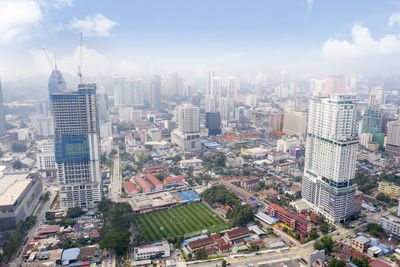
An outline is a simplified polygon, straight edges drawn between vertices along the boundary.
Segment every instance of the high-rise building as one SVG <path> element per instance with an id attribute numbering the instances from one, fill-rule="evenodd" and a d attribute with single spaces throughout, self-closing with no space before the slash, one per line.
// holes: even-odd
<path id="1" fill-rule="evenodd" d="M 242 124 L 246 122 L 245 113 L 244 115 L 245 108 L 243 107 L 239 107 L 235 109 L 235 115 L 234 113 L 235 121 L 238 124 Z"/>
<path id="2" fill-rule="evenodd" d="M 230 102 L 234 100 L 227 97 L 221 97 L 220 100 L 219 106 L 219 110 L 221 117 L 222 120 L 227 121 L 230 119 L 233 111 L 231 108 L 232 106 Z"/>
<path id="3" fill-rule="evenodd" d="M 282 130 L 282 114 L 279 112 L 274 112 L 270 114 L 269 119 L 269 125 L 272 129 L 274 131 L 278 131 Z"/>
<path id="4" fill-rule="evenodd" d="M 46 175 L 51 175 L 56 173 L 56 166 L 54 150 L 54 142 L 55 141 L 47 139 L 49 140 L 41 140 L 37 142 L 36 164 L 39 171 L 48 174 Z"/>
<path id="5" fill-rule="evenodd" d="M 211 80 L 211 85 L 210 94 L 215 100 L 217 106 L 219 105 L 219 101 L 221 94 L 221 78 L 216 76 L 213 76 Z"/>
<path id="6" fill-rule="evenodd" d="M 302 186 L 302 198 L 316 212 L 324 216 L 330 221 L 334 223 L 344 221 L 355 212 L 354 210 L 356 186 L 354 182 L 356 163 L 356 155 L 359 141 L 357 135 L 356 112 L 355 97 L 348 95 L 334 95 L 330 98 L 324 97 L 312 97 L 309 104 L 304 175 Z"/>
<path id="7" fill-rule="evenodd" d="M 206 112 L 206 127 L 208 130 L 208 132 L 209 136 L 214 135 L 219 135 L 221 132 L 221 122 L 220 113 L 218 112 Z"/>
<path id="8" fill-rule="evenodd" d="M 184 94 L 184 88 L 183 79 L 178 73 L 174 72 L 166 76 L 164 88 L 164 94 L 167 95 L 179 95 L 183 96 Z"/>
<path id="9" fill-rule="evenodd" d="M 128 89 L 128 104 L 136 107 L 139 106 L 144 106 L 145 104 L 145 81 L 142 79 L 134 79 L 136 80 L 129 81 L 128 84 L 129 84 Z"/>
<path id="10" fill-rule="evenodd" d="M 400 121 L 392 121 L 387 123 L 387 140 L 385 150 L 386 152 L 397 155 L 400 155 Z"/>
<path id="11" fill-rule="evenodd" d="M 267 81 L 267 77 L 264 73 L 260 73 L 256 76 L 255 83 L 255 88 L 256 94 L 258 98 L 263 98 L 265 93 L 266 93 Z"/>
<path id="12" fill-rule="evenodd" d="M 212 95 L 211 91 L 212 89 L 212 79 L 215 75 L 215 72 L 214 71 L 210 71 L 208 74 L 207 85 L 207 89 L 206 94 L 208 95 Z"/>
<path id="13" fill-rule="evenodd" d="M 53 136 L 54 134 L 54 129 L 53 120 L 52 116 L 46 116 L 34 115 L 30 117 L 32 126 L 32 128 L 36 130 L 38 136 L 45 137 Z"/>
<path id="14" fill-rule="evenodd" d="M 214 97 L 211 95 L 206 95 L 205 98 L 205 111 L 208 112 L 215 112 L 216 110 L 216 103 Z"/>
<path id="15" fill-rule="evenodd" d="M 285 133 L 292 134 L 299 136 L 305 135 L 306 131 L 307 114 L 306 112 L 296 111 L 292 109 L 285 109 L 284 113 L 283 126 L 283 130 Z"/>
<path id="16" fill-rule="evenodd" d="M 119 77 L 115 77 L 114 80 L 114 105 L 115 107 L 119 107 L 124 106 L 129 104 L 128 93 L 128 83 L 126 79 L 127 78 Z"/>
<path id="17" fill-rule="evenodd" d="M 77 91 L 59 91 L 51 95 L 55 135 L 55 159 L 57 166 L 57 173 L 59 181 L 60 203 L 62 208 L 66 209 L 78 206 L 82 208 L 94 208 L 102 198 L 101 187 L 100 164 L 100 145 L 98 128 L 98 115 L 96 102 L 96 84 L 80 84 Z"/>
<path id="18" fill-rule="evenodd" d="M 50 78 L 48 82 L 48 87 L 49 97 L 56 92 L 62 90 L 66 90 L 66 84 L 64 79 L 60 71 L 55 68 L 52 72 Z"/>
<path id="19" fill-rule="evenodd" d="M 379 106 L 383 104 L 385 104 L 386 100 L 384 89 L 381 87 L 379 86 L 371 90 L 369 98 L 369 106 Z"/>
<path id="20" fill-rule="evenodd" d="M 325 94 L 328 96 L 335 94 L 340 94 L 347 93 L 346 82 L 345 77 L 342 75 L 329 75 L 325 80 Z"/>
<path id="21" fill-rule="evenodd" d="M 361 133 L 369 133 L 373 135 L 372 142 L 378 143 L 383 149 L 384 144 L 385 136 L 383 132 L 383 112 L 382 107 L 374 105 L 376 106 L 371 106 L 366 109 L 363 116 L 362 121 Z"/>
<path id="22" fill-rule="evenodd" d="M 232 101 L 236 102 L 237 96 L 237 91 L 239 87 L 239 83 L 237 77 L 233 76 L 229 77 L 228 76 L 228 81 L 227 96 L 228 98 L 234 100 Z"/>
<path id="23" fill-rule="evenodd" d="M 161 79 L 160 75 L 154 75 L 151 81 L 149 96 L 149 100 L 150 106 L 154 108 L 156 106 L 161 103 Z"/>
<path id="24" fill-rule="evenodd" d="M 247 106 L 254 107 L 258 106 L 257 105 L 257 98 L 255 94 L 250 94 L 246 95 L 246 101 L 245 101 Z"/>
<path id="25" fill-rule="evenodd" d="M 3 95 L 2 91 L 1 80 L 0 81 L 0 137 L 5 135 L 7 134 L 6 121 L 5 116 L 5 112 L 3 104 Z"/>
<path id="26" fill-rule="evenodd" d="M 173 130 L 171 138 L 172 143 L 176 144 L 180 147 L 186 151 L 196 150 L 200 148 L 200 127 L 199 108 L 190 104 L 184 104 L 176 108 L 175 114 L 178 128 Z"/>

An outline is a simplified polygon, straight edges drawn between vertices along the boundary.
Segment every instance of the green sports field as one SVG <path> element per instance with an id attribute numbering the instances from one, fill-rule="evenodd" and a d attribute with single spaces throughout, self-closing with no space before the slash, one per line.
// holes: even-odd
<path id="1" fill-rule="evenodd" d="M 151 242 L 163 239 L 170 235 L 175 236 L 190 236 L 201 232 L 201 231 L 206 229 L 210 232 L 218 232 L 229 228 L 229 224 L 227 223 L 219 216 L 212 211 L 201 202 L 196 202 L 191 204 L 139 215 L 135 215 L 133 219 L 135 224 L 144 236 L 147 242 Z"/>

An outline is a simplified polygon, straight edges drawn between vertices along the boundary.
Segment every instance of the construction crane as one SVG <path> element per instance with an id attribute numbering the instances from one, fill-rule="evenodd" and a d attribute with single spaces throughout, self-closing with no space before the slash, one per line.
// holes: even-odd
<path id="1" fill-rule="evenodd" d="M 54 67 L 53 65 L 50 58 L 48 53 L 46 49 L 47 48 L 43 48 L 43 50 L 47 58 L 49 64 L 52 70 L 56 70 L 57 69 L 56 65 L 57 66 L 55 62 Z M 55 60 L 53 61 L 57 62 Z"/>
<path id="2" fill-rule="evenodd" d="M 80 59 L 78 67 L 78 74 L 77 74 L 80 79 L 80 84 L 84 83 L 83 82 L 82 71 L 81 72 L 82 62 L 82 35 L 83 35 L 81 31 L 80 38 Z"/>

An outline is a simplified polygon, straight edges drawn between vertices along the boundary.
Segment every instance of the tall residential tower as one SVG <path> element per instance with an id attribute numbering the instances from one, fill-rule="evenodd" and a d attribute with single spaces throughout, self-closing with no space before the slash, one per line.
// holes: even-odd
<path id="1" fill-rule="evenodd" d="M 355 97 L 350 95 L 333 95 L 329 98 L 322 97 L 314 97 L 310 99 L 308 118 L 306 147 L 305 168 L 302 187 L 302 197 L 312 208 L 316 212 L 324 216 L 330 221 L 334 223 L 344 221 L 354 213 L 354 206 L 356 186 L 354 182 L 356 163 L 356 154 L 359 141 L 357 135 L 356 112 Z"/>
<path id="2" fill-rule="evenodd" d="M 101 200 L 101 188 L 99 138 L 98 114 L 96 104 L 96 84 L 80 84 L 77 91 L 59 91 L 51 95 L 52 106 L 54 122 L 55 140 L 55 159 L 57 166 L 57 174 L 59 179 L 60 195 L 60 200 L 62 208 L 66 209 L 78 206 L 82 208 L 91 208 L 96 207 L 97 203 Z"/>

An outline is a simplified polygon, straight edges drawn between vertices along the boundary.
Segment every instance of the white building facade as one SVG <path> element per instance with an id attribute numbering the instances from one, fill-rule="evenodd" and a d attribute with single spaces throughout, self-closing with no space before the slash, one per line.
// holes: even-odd
<path id="1" fill-rule="evenodd" d="M 308 119 L 305 162 L 305 170 L 302 188 L 302 199 L 313 208 L 315 212 L 324 216 L 330 221 L 334 223 L 345 220 L 354 213 L 354 206 L 356 186 L 354 180 L 356 165 L 356 154 L 359 141 L 357 136 L 356 113 L 355 97 L 348 95 L 334 95 L 330 98 L 314 97 L 310 99 Z"/>

